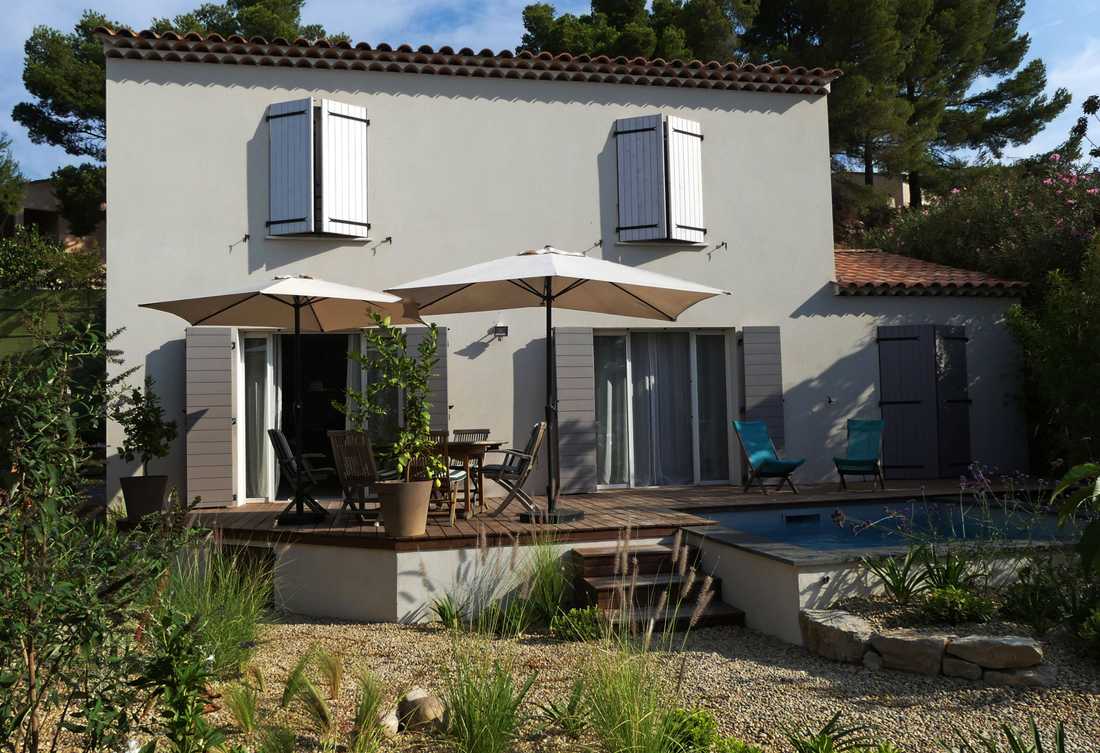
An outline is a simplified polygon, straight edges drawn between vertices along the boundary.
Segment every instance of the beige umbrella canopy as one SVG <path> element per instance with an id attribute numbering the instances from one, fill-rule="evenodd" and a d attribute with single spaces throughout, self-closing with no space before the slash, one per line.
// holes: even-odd
<path id="1" fill-rule="evenodd" d="M 281 328 L 294 332 L 294 408 L 296 441 L 295 452 L 300 454 L 302 445 L 302 415 L 301 332 L 329 332 L 374 326 L 373 313 L 389 316 L 395 324 L 420 323 L 415 305 L 395 295 L 325 281 L 303 276 L 277 276 L 274 281 L 225 292 L 191 298 L 140 304 L 144 307 L 175 314 L 193 325 L 202 325 Z M 328 512 L 308 493 L 303 478 L 301 457 L 296 459 L 294 498 L 278 518 L 280 524 L 295 524 L 320 521 Z"/>
<path id="2" fill-rule="evenodd" d="M 553 365 L 553 312 L 554 307 L 617 315 L 673 321 L 686 309 L 703 300 L 729 292 L 633 267 L 546 246 L 541 249 L 533 250 L 406 283 L 387 291 L 416 302 L 421 315 L 490 311 L 511 308 L 546 307 L 546 353 L 547 385 L 546 419 L 550 432 L 547 492 L 548 510 L 538 516 L 540 520 L 552 521 L 576 520 L 581 513 L 556 509 L 558 481 L 556 388 Z"/>

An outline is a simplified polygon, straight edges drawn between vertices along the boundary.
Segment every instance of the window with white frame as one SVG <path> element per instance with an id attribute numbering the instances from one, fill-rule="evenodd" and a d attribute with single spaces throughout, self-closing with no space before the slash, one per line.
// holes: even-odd
<path id="1" fill-rule="evenodd" d="M 621 119 L 614 123 L 617 158 L 618 212 L 617 234 L 620 242 L 649 242 L 704 243 L 706 234 L 703 210 L 702 172 L 702 128 L 700 123 L 683 118 L 659 114 Z"/>
<path id="2" fill-rule="evenodd" d="M 365 237 L 370 227 L 367 208 L 367 188 L 368 166 L 367 137 L 369 122 L 365 107 L 313 97 L 271 104 L 266 115 L 269 140 L 269 216 L 266 224 L 268 235 L 289 237 L 316 236 Z"/>

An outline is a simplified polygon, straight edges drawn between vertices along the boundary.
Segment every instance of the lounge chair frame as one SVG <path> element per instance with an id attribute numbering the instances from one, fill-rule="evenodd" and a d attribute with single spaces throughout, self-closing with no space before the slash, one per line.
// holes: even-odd
<path id="1" fill-rule="evenodd" d="M 799 491 L 791 476 L 798 466 L 782 473 L 763 471 L 753 466 L 741 432 L 734 421 L 735 434 L 747 469 L 746 479 L 743 485 L 743 492 L 747 493 L 755 481 L 765 495 L 769 492 L 769 488 L 764 484 L 764 479 L 776 478 L 780 481 L 775 488 L 777 491 L 782 489 L 785 483 L 790 486 L 792 492 L 797 495 Z M 773 455 L 777 461 L 781 459 L 769 432 L 768 441 Z"/>
<path id="2" fill-rule="evenodd" d="M 500 505 L 494 510 L 494 514 L 500 514 L 515 501 L 519 502 L 528 513 L 541 514 L 533 499 L 523 488 L 525 483 L 538 460 L 540 451 L 545 441 L 547 427 L 546 422 L 539 422 L 534 425 L 528 442 L 524 450 L 510 449 L 490 450 L 486 453 L 502 453 L 504 457 L 501 463 L 484 465 L 483 475 L 504 487 L 508 493 Z"/>

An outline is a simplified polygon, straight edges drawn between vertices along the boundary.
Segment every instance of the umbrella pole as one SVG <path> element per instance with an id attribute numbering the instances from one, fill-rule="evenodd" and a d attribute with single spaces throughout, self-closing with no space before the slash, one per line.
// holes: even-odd
<path id="1" fill-rule="evenodd" d="M 304 464 L 303 453 L 302 366 L 302 355 L 301 350 L 302 338 L 300 316 L 303 305 L 299 296 L 295 296 L 293 305 L 294 313 L 294 395 L 293 413 L 295 424 L 295 473 L 293 498 L 290 503 L 278 517 L 277 522 L 283 525 L 291 525 L 317 522 L 327 517 L 327 511 L 310 495 L 305 487 L 303 476 Z M 304 511 L 306 506 L 310 508 L 309 512 Z"/>
<path id="2" fill-rule="evenodd" d="M 577 510 L 561 509 L 557 508 L 557 498 L 559 482 L 558 423 L 555 357 L 553 333 L 553 304 L 552 281 L 551 277 L 545 277 L 543 299 L 546 312 L 546 398 L 545 415 L 547 426 L 547 510 L 543 512 L 524 512 L 520 514 L 520 522 L 570 522 L 583 518 L 583 512 Z"/>

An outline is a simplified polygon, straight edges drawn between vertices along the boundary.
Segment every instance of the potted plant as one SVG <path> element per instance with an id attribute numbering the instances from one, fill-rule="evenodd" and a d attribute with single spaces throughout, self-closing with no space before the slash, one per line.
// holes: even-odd
<path id="1" fill-rule="evenodd" d="M 382 521 L 388 536 L 403 537 L 424 535 L 432 488 L 447 471 L 446 463 L 440 455 L 430 427 L 429 380 L 437 361 L 437 329 L 433 324 L 413 355 L 408 352 L 405 331 L 392 325 L 390 318 L 374 314 L 376 327 L 366 332 L 369 355 L 348 354 L 364 368 L 371 368 L 375 375 L 362 392 L 350 391 L 351 403 L 349 410 L 353 425 L 362 430 L 371 417 L 386 415 L 387 409 L 383 395 L 397 389 L 403 396 L 401 415 L 391 447 L 383 456 L 391 460 L 397 472 L 397 479 L 378 482 L 376 486 L 381 504 Z"/>
<path id="2" fill-rule="evenodd" d="M 148 465 L 150 460 L 167 456 L 171 442 L 177 437 L 177 424 L 173 421 L 165 421 L 159 398 L 153 390 L 154 380 L 150 377 L 146 377 L 144 388 L 134 387 L 120 396 L 112 406 L 111 416 L 123 429 L 125 436 L 122 446 L 117 448 L 120 457 L 129 462 L 140 459 L 143 475 L 120 478 L 129 520 L 134 521 L 146 515 L 163 510 L 167 495 L 168 477 L 163 475 L 150 475 Z"/>

